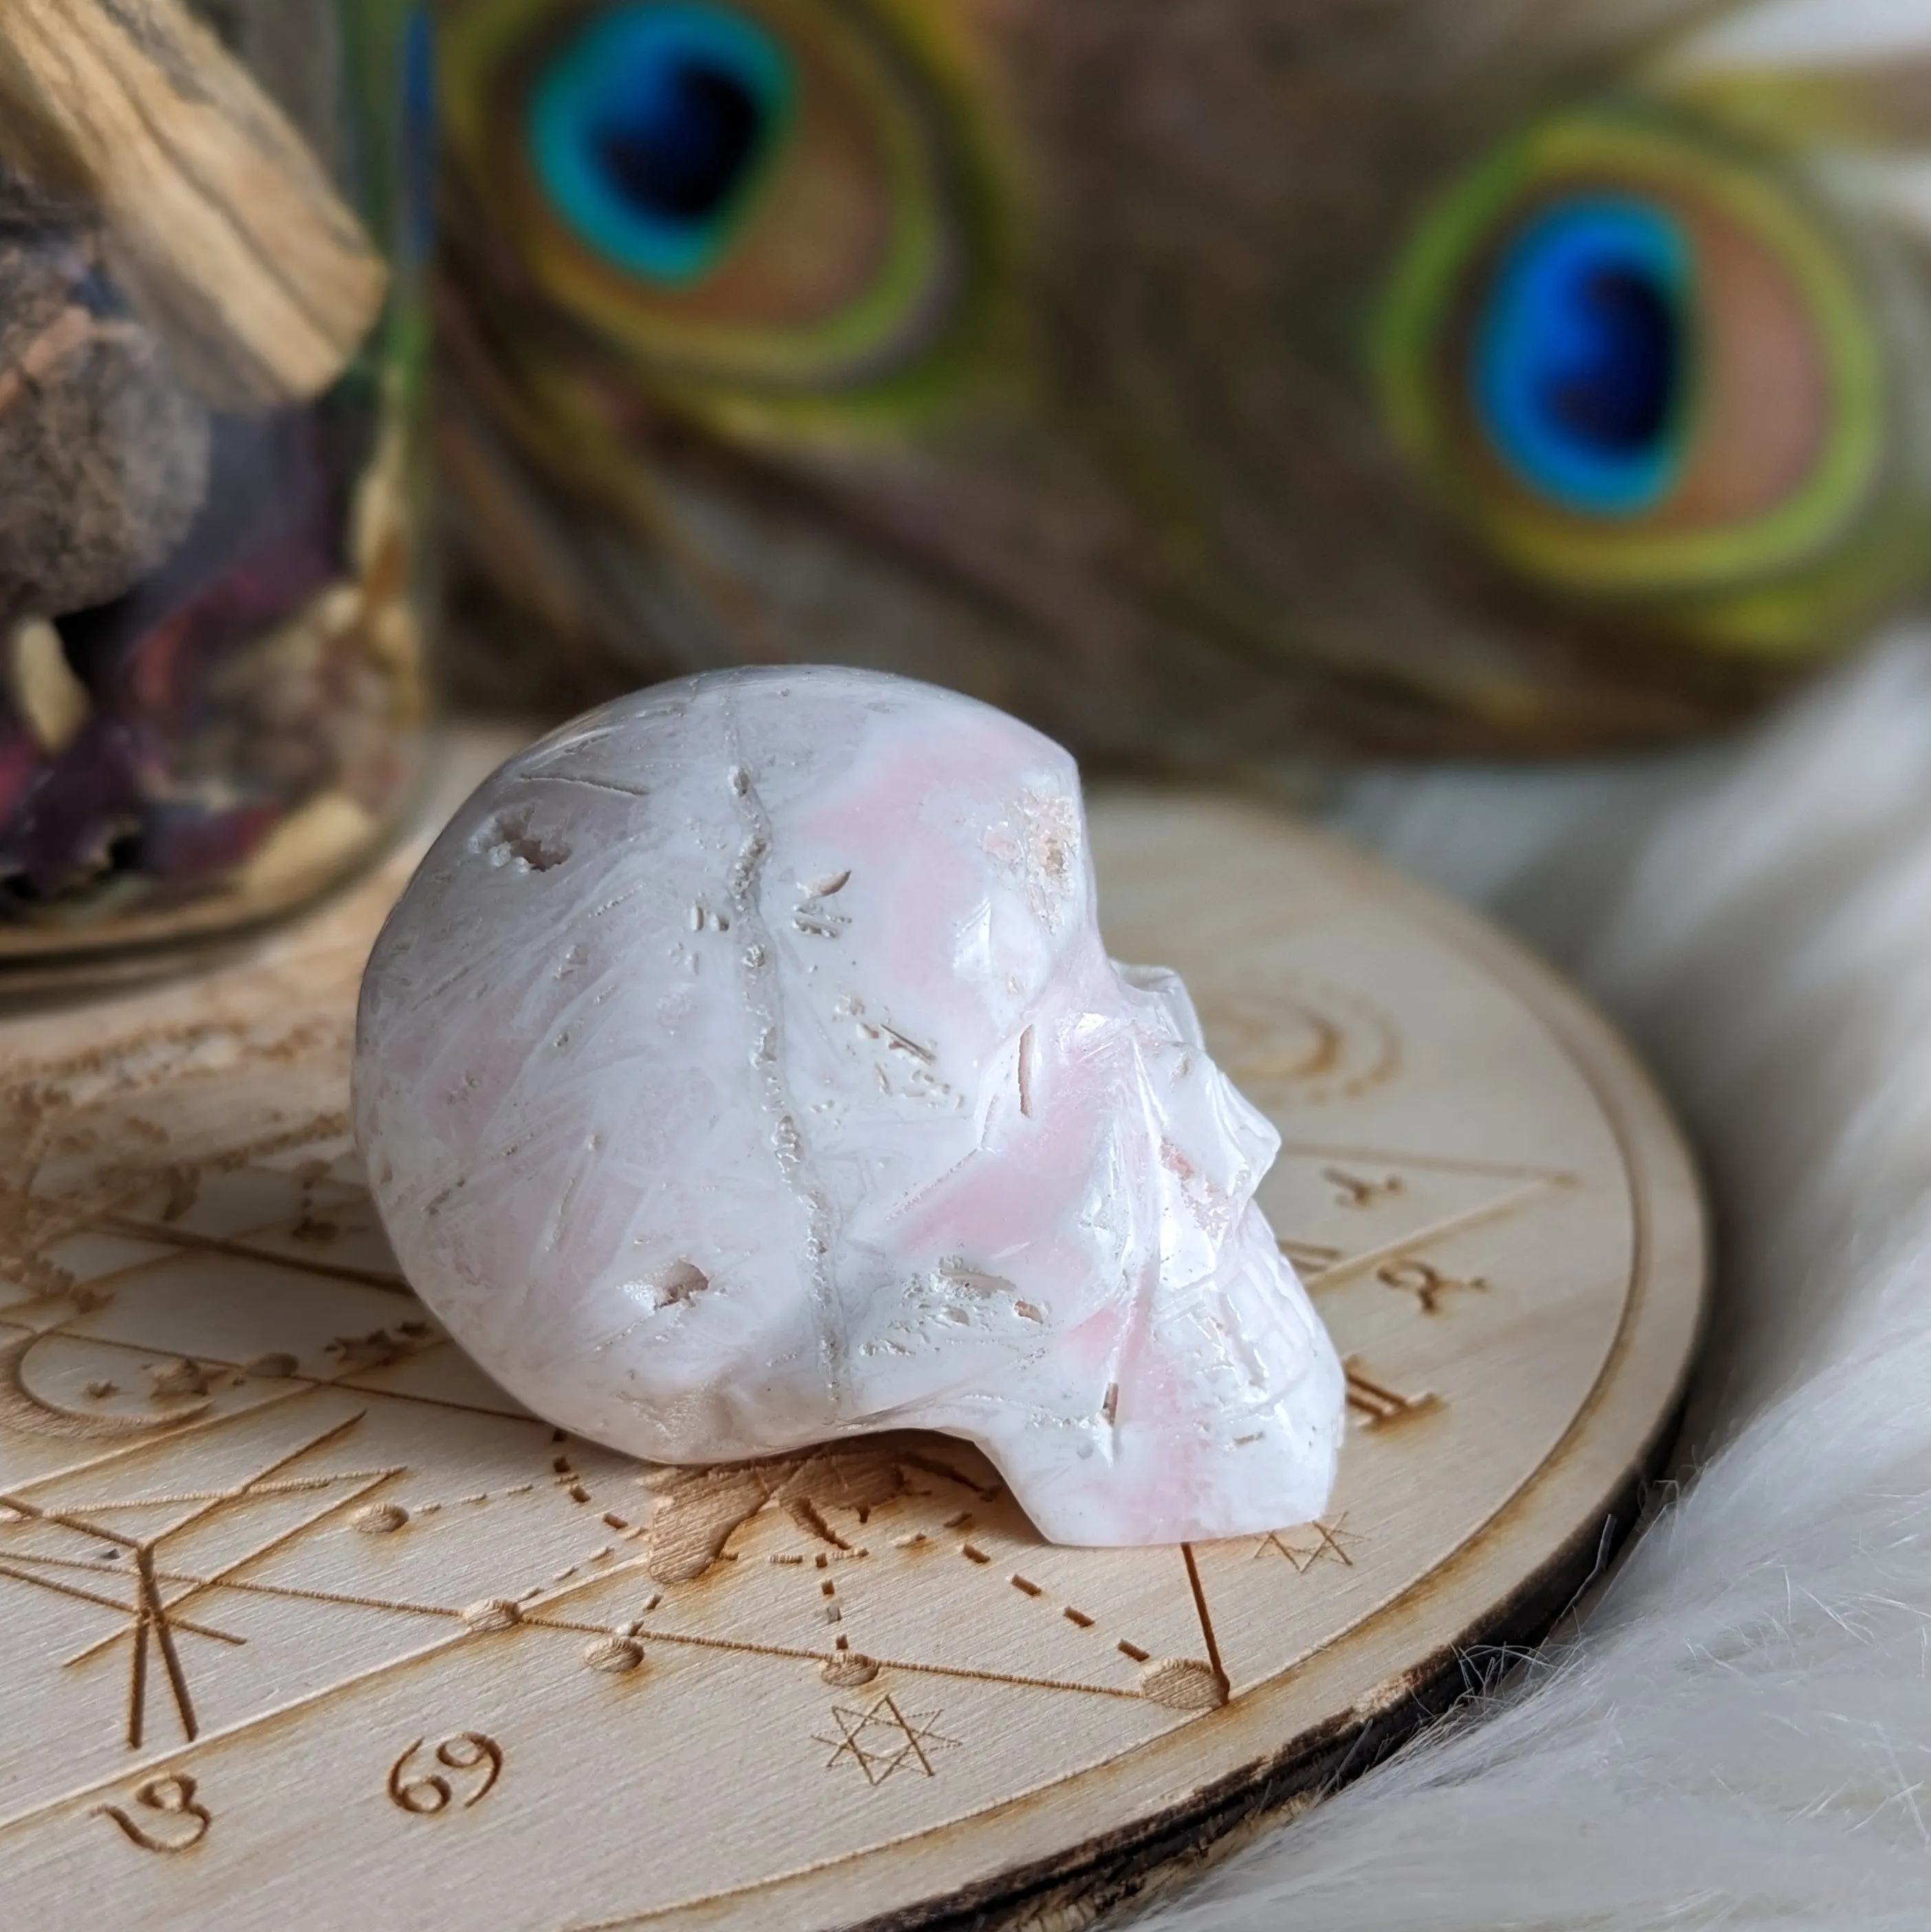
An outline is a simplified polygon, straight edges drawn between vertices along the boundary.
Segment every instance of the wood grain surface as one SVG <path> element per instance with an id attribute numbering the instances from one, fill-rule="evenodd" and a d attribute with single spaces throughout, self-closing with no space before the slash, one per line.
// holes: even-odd
<path id="1" fill-rule="evenodd" d="M 1349 1361 L 1351 1421 L 1339 1491 L 1324 1520 L 1231 1544 L 1120 1552 L 1044 1545 L 973 1451 L 940 1437 L 895 1436 L 735 1470 L 655 1472 L 552 1430 L 490 1385 L 407 1292 L 376 1228 L 346 1126 L 346 1066 L 358 968 L 412 854 L 238 965 L 0 1028 L 0 1897 L 22 1924 L 505 1928 L 1076 1926 L 1247 1820 L 1325 1789 L 1419 1721 L 1472 1646 L 1544 1628 L 1614 1539 L 1680 1397 L 1703 1291 L 1702 1223 L 1690 1165 L 1645 1077 L 1582 1004 L 1506 942 L 1346 853 L 1255 808 L 1204 798 L 1120 793 L 1094 807 L 1103 924 L 1115 952 L 1184 973 L 1216 1054 L 1285 1138 L 1261 1199 Z"/>

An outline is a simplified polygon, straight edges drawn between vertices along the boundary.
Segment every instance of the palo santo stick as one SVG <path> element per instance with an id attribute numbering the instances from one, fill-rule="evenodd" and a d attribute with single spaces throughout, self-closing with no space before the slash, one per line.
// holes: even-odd
<path id="1" fill-rule="evenodd" d="M 340 375 L 378 316 L 387 283 L 385 266 L 298 134 L 244 68 L 176 0 L 0 0 L 0 156 L 49 187 L 85 194 L 102 210 L 109 266 L 142 314 L 162 334 L 183 375 L 211 402 L 232 409 L 270 406 L 309 399 Z"/>

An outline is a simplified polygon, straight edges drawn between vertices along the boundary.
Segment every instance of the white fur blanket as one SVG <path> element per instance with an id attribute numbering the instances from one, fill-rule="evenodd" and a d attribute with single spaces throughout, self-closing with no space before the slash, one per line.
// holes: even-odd
<path id="1" fill-rule="evenodd" d="M 1931 638 L 1898 639 L 1740 745 L 1613 771 L 1372 775 L 1347 784 L 1333 814 L 1342 828 L 1510 922 L 1586 984 L 1636 1039 L 1673 1096 L 1707 1165 L 1720 1242 L 1717 1307 L 1693 1400 L 1682 1492 L 1646 1535 L 1575 1640 L 1519 1670 L 1505 1688 L 1152 1915 L 1159 1932 L 1656 1932 L 1656 1928 L 1931 1928 Z"/>

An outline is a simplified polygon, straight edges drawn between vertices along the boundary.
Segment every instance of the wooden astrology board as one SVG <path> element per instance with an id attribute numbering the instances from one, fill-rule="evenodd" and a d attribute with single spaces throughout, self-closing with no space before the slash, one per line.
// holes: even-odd
<path id="1" fill-rule="evenodd" d="M 1602 1560 L 1667 1434 L 1699 1324 L 1704 1237 L 1691 1169 L 1657 1096 L 1606 1027 L 1547 973 L 1474 922 L 1256 806 L 1129 793 L 1094 808 L 1103 924 L 1116 953 L 1183 971 L 1220 1061 L 1280 1129 L 1285 1146 L 1260 1198 L 1348 1361 L 1351 1420 L 1338 1491 L 1323 1520 L 1225 1544 L 1120 1552 L 1045 1546 L 973 1451 L 940 1437 L 886 1437 L 730 1472 L 654 1472 L 534 1419 L 472 1366 L 400 1280 L 373 1220 L 346 1125 L 346 1070 L 358 969 L 413 850 L 309 920 L 199 978 L 0 1024 L 0 1889 L 10 1924 L 289 1928 L 460 1924 L 468 1932 L 1075 1925 L 1251 1820 L 1330 1787 L 1436 1708 L 1472 1646 L 1538 1635 Z"/>

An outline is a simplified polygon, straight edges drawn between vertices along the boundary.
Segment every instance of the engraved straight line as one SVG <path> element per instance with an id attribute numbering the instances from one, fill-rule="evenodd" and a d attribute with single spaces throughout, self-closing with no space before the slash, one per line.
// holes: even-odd
<path id="1" fill-rule="evenodd" d="M 92 1293 L 121 1284 L 148 1270 L 161 1265 L 169 1257 L 145 1256 L 76 1283 L 75 1287 L 84 1293 Z M 13 1321 L 16 1311 L 46 1303 L 70 1300 L 72 1291 L 30 1294 L 0 1307 L 0 1319 L 23 1327 L 31 1324 Z"/>
<path id="2" fill-rule="evenodd" d="M 899 1669 L 912 1674 L 1041 1689 L 1139 1702 L 1143 1701 L 1138 1691 L 1057 1679 L 1041 1678 L 973 1669 L 878 1658 L 875 1660 L 881 1668 Z"/>
<path id="3" fill-rule="evenodd" d="M 251 1497 L 277 1496 L 310 1492 L 339 1482 L 367 1480 L 371 1478 L 396 1474 L 399 1471 L 367 1469 L 260 1484 L 246 1492 Z M 97 1502 L 88 1506 L 96 1513 L 179 1504 L 229 1498 L 234 1492 L 226 1490 L 176 1492 L 117 1501 Z"/>
<path id="4" fill-rule="evenodd" d="M 28 1586 L 73 1598 L 111 1610 L 130 1620 L 139 1614 L 139 1606 L 48 1577 L 37 1576 L 13 1567 L 11 1563 L 0 1563 L 0 1575 Z M 230 1633 L 184 1619 L 178 1621 L 178 1628 L 232 1645 L 241 1646 L 247 1640 Z M 113 1575 L 97 1566 L 71 1559 L 19 1556 L 13 1561 L 63 1567 L 97 1574 Z"/>
<path id="5" fill-rule="evenodd" d="M 204 1750 L 334 1698 L 379 1678 L 410 1670 L 475 1636 L 466 1626 L 403 1656 L 386 1659 L 368 1669 L 206 1733 L 196 1742 Z M 1051 1679 L 1027 1678 L 953 1666 L 879 1658 L 880 1665 L 916 1674 L 1143 1702 L 1136 1691 Z M 55 1798 L 0 1818 L 0 1834 L 10 1832 L 96 1794 L 123 1785 L 129 1773 L 124 1766 Z M 725 1640 L 704 1639 L 680 1634 L 639 1632 L 637 1639 L 772 1655 L 781 1659 L 821 1664 L 828 1660 L 827 1652 L 770 1649 Z M 355 1598 L 325 1599 L 444 1618 L 460 1618 L 460 1611 Z M 643 1564 L 642 1558 L 556 1592 L 550 1601 L 562 1600 Z M 243 1582 L 219 1586 L 304 1596 L 323 1594 Z M 182 1756 L 178 1749 L 152 1758 L 140 1768 L 156 1772 Z M 145 1684 L 145 1646 L 137 1638 L 136 1674 Z M 532 1610 L 521 1622 L 547 1622 Z M 601 1635 L 606 1625 L 589 1627 Z"/>
<path id="6" fill-rule="evenodd" d="M 255 1419 L 284 1404 L 304 1399 L 333 1384 L 301 1377 L 303 1384 L 241 1408 L 212 1412 L 167 1432 L 165 1440 L 170 1447 L 218 1426 Z M 133 1456 L 146 1454 L 163 1438 L 151 1435 L 120 1445 L 91 1458 L 28 1478 L 16 1485 L 16 1494 L 88 1473 Z M 103 1336 L 85 1336 L 76 1338 L 128 1351 L 153 1354 L 165 1352 Z M 223 1362 L 212 1355 L 198 1355 L 193 1359 L 232 1370 L 239 1365 Z M 0 1503 L 10 1498 L 0 1496 Z"/>
<path id="7" fill-rule="evenodd" d="M 43 1509 L 16 1492 L 0 1492 L 0 1504 L 31 1519 L 50 1522 L 124 1549 L 136 1550 L 140 1547 L 139 1540 L 82 1517 L 58 1510 Z"/>
<path id="8" fill-rule="evenodd" d="M 294 1585 L 280 1585 L 225 1576 L 204 1579 L 190 1574 L 156 1569 L 158 1580 L 199 1585 L 208 1589 L 220 1589 L 290 1600 L 313 1602 L 460 1621 L 463 1613 L 459 1608 L 326 1592 Z M 607 1634 L 606 1626 L 595 1626 L 597 1634 Z"/>
<path id="9" fill-rule="evenodd" d="M 110 1214 L 99 1216 L 91 1224 L 99 1230 L 181 1249 L 211 1252 L 289 1269 L 300 1273 L 372 1287 L 385 1292 L 416 1298 L 403 1277 L 391 1273 L 324 1262 L 311 1257 L 289 1256 L 250 1245 L 244 1240 L 202 1234 L 163 1223 L 151 1223 L 137 1218 Z M 136 1265 L 151 1268 L 159 1264 L 151 1259 Z"/>
<path id="10" fill-rule="evenodd" d="M 142 1624 L 152 1628 L 161 1655 L 180 1722 L 189 1742 L 198 1737 L 199 1727 L 189 1688 L 179 1659 L 166 1606 L 162 1604 L 154 1575 L 151 1549 L 143 1546 L 136 1554 L 143 1603 Z M 138 1744 L 138 1737 L 130 1737 L 130 1744 Z"/>
<path id="11" fill-rule="evenodd" d="M 272 1476 L 313 1450 L 338 1438 L 366 1418 L 367 1410 L 361 1410 L 325 1429 L 303 1444 L 268 1462 L 238 1486 L 209 1500 L 146 1540 L 144 1546 L 151 1546 L 205 1518 L 225 1502 L 243 1499 L 251 1495 L 254 1483 Z"/>
<path id="12" fill-rule="evenodd" d="M 246 1364 L 204 1351 L 180 1351 L 167 1346 L 79 1330 L 63 1323 L 34 1331 L 30 1324 L 0 1322 L 0 1325 L 35 1334 L 42 1339 L 58 1339 L 136 1354 L 190 1356 L 193 1360 L 220 1371 L 246 1373 Z M 514 1419 L 526 1419 L 517 1412 L 457 1403 L 448 1400 L 378 1387 L 366 1392 L 391 1395 L 396 1400 L 412 1400 Z M 275 1378 L 314 1387 L 359 1389 L 359 1385 L 346 1379 L 349 1375 L 375 1372 L 373 1369 L 346 1370 L 340 1377 L 316 1376 L 295 1372 Z M 397 1361 L 418 1360 L 436 1350 L 451 1346 L 451 1337 L 439 1334 L 424 1340 Z M 252 1405 L 246 1412 L 254 1413 L 268 1404 Z M 229 1410 L 222 1413 L 230 1416 L 241 1412 Z"/>
<path id="13" fill-rule="evenodd" d="M 165 1607 L 170 1616 L 175 1607 L 206 1592 L 218 1589 L 277 1598 L 447 1618 L 460 1618 L 460 1609 L 328 1592 L 292 1585 L 278 1585 L 233 1576 L 224 1571 L 207 1577 L 156 1568 L 153 1573 L 157 1582 L 193 1586 Z M 124 1630 L 109 1634 L 62 1660 L 63 1669 L 79 1664 L 103 1652 L 127 1633 Z M 178 1628 L 196 1630 L 199 1634 L 225 1637 L 225 1634 L 175 1618 Z M 259 1549 L 236 1561 L 238 1568 L 266 1551 Z M 300 1527 L 304 1529 L 325 1519 L 319 1516 Z M 247 1640 L 235 1637 L 224 1640 L 239 1644 Z M 356 1502 L 365 1490 L 346 1500 Z"/>
<path id="14" fill-rule="evenodd" d="M 235 1574 L 323 1522 L 331 1516 L 360 1501 L 404 1472 L 400 1468 L 387 1470 L 361 1482 L 360 1486 L 331 1502 L 308 1518 L 262 1542 L 175 1600 L 184 1603 L 202 1590 L 223 1584 Z M 252 1500 L 253 1490 L 246 1490 L 232 1500 Z M 164 1536 L 175 1533 L 171 1530 L 163 1533 Z"/>
<path id="15" fill-rule="evenodd" d="M 202 1519 L 221 1502 L 239 1499 L 251 1493 L 249 1482 L 213 1495 L 213 1499 L 148 1539 L 138 1539 L 72 1513 L 43 1508 L 16 1493 L 0 1493 L 0 1503 L 32 1518 L 52 1522 L 124 1547 L 136 1550 L 154 1544 Z M 341 1434 L 365 1418 L 367 1411 L 361 1411 L 329 1428 L 301 1446 L 265 1466 L 251 1481 L 267 1476 Z M 44 1477 L 33 1480 L 37 1483 L 50 1479 Z"/>
<path id="16" fill-rule="evenodd" d="M 112 1232 L 176 1251 L 174 1254 L 145 1256 L 75 1283 L 78 1288 L 89 1294 L 121 1285 L 147 1271 L 164 1266 L 184 1247 L 205 1249 L 314 1271 L 307 1258 L 282 1256 L 271 1251 L 257 1251 L 244 1245 L 251 1236 L 269 1232 L 283 1226 L 286 1216 L 278 1217 L 228 1237 L 205 1236 L 165 1223 L 152 1223 L 133 1217 L 107 1214 L 90 1220 L 86 1231 Z M 27 1296 L 0 1307 L 0 1322 L 9 1321 L 18 1310 L 70 1298 L 66 1293 L 52 1292 Z M 338 1181 L 329 1184 L 341 1192 L 331 1205 L 340 1207 L 367 1197 L 366 1190 Z M 285 1180 L 293 1178 L 283 1170 L 252 1167 L 246 1170 Z M 380 1287 L 400 1277 L 382 1276 L 372 1284 Z M 111 1338 L 86 1334 L 73 1339 L 105 1341 Z"/>
<path id="17" fill-rule="evenodd" d="M 138 1612 L 136 1624 L 134 1652 L 130 1673 L 127 1730 L 128 1748 L 139 1750 L 143 1739 L 147 1678 L 149 1625 L 145 1606 Z"/>
<path id="18" fill-rule="evenodd" d="M 1325 1292 L 1387 1260 L 1409 1254 L 1421 1246 L 1507 1216 L 1532 1198 L 1557 1184 L 1539 1178 L 1499 1200 L 1450 1216 L 1396 1240 L 1347 1258 L 1306 1277 L 1304 1284 L 1310 1291 Z"/>
<path id="19" fill-rule="evenodd" d="M 334 1502 L 315 1514 L 256 1546 L 208 1578 L 184 1578 L 191 1586 L 165 1605 L 155 1598 L 156 1612 L 164 1616 L 209 1589 L 232 1586 L 229 1580 L 233 1574 L 315 1527 L 334 1514 L 358 1502 L 402 1472 L 391 1469 Z M 83 1661 L 116 1642 L 123 1633 L 115 1633 L 97 1641 L 64 1660 L 68 1665 Z M 251 1500 L 252 1492 L 244 1490 L 220 1501 Z M 146 1574 L 153 1575 L 149 1545 L 141 1553 L 149 1559 Z M 155 1544 L 175 1532 L 170 1528 L 152 1540 Z"/>
<path id="20" fill-rule="evenodd" d="M 1138 1690 L 926 1663 L 874 1657 L 871 1660 L 881 1669 L 900 1669 L 909 1673 L 1141 1701 Z M 836 1653 L 761 1645 L 743 1640 L 706 1637 L 686 1634 L 637 1629 L 634 1641 L 655 1642 L 818 1664 L 836 1660 Z M 520 1622 L 535 1627 L 595 1636 L 608 1634 L 608 1624 L 585 1623 L 526 1613 Z"/>
<path id="21" fill-rule="evenodd" d="M 523 1411 L 504 1408 L 489 1405 L 466 1402 L 351 1380 L 346 1376 L 339 1378 L 294 1378 L 311 1383 L 314 1388 L 344 1390 L 457 1413 L 480 1415 L 493 1419 L 531 1423 L 547 1428 L 550 1425 Z M 441 1335 L 413 1352 L 406 1360 L 418 1360 L 434 1350 L 454 1346 L 450 1337 Z"/>
<path id="22" fill-rule="evenodd" d="M 175 1255 L 147 1256 L 75 1283 L 75 1287 L 85 1293 L 97 1293 L 103 1289 L 120 1286 L 148 1270 L 163 1266 L 175 1258 Z M 10 1321 L 16 1311 L 46 1303 L 70 1300 L 71 1291 L 31 1294 L 0 1307 L 0 1321 Z M 127 1236 L 178 1250 L 184 1244 L 172 1229 L 149 1235 Z M 82 1232 L 115 1232 L 125 1233 L 125 1229 L 109 1229 L 105 1218 L 89 1222 Z M 262 1224 L 263 1230 L 281 1226 L 280 1220 Z M 106 1337 L 85 1335 L 73 1339 L 106 1340 Z"/>
<path id="23" fill-rule="evenodd" d="M 893 1699 L 889 1694 L 883 1701 L 907 1738 L 909 1749 L 916 1756 L 927 1777 L 933 1776 L 933 1772 L 929 1758 L 922 1749 L 919 1731 L 907 1719 Z"/>
<path id="24" fill-rule="evenodd" d="M 253 1420 L 284 1404 L 307 1399 L 319 1392 L 338 1390 L 369 1395 L 382 1400 L 481 1415 L 549 1430 L 552 1426 L 524 1411 L 496 1408 L 349 1382 L 298 1376 L 288 1378 L 301 1385 L 237 1408 L 218 1410 L 166 1431 L 164 1441 L 169 1448 L 219 1426 Z M 89 1472 L 132 1456 L 146 1454 L 163 1440 L 157 1432 L 119 1445 L 99 1455 L 25 1479 L 16 1486 L 22 1492 Z M 71 1338 L 131 1352 L 152 1354 L 165 1352 L 106 1336 L 83 1335 Z M 241 1365 L 209 1354 L 197 1354 L 193 1359 L 226 1370 L 238 1370 Z M 445 1346 L 448 1338 L 439 1338 L 436 1346 Z"/>
<path id="25" fill-rule="evenodd" d="M 178 1258 L 178 1250 L 190 1247 L 229 1254 L 238 1258 L 255 1258 L 300 1271 L 317 1272 L 317 1266 L 304 1258 L 289 1257 L 246 1246 L 250 1237 L 271 1232 L 283 1226 L 286 1216 L 264 1222 L 229 1238 L 202 1235 L 164 1223 L 150 1223 L 135 1217 L 106 1214 L 89 1221 L 87 1231 L 112 1232 L 175 1250 L 175 1253 L 145 1256 L 77 1282 L 75 1286 L 90 1294 L 121 1284 Z M 12 1320 L 17 1310 L 70 1298 L 65 1293 L 49 1292 L 29 1295 L 0 1307 L 0 1322 L 23 1327 L 31 1324 Z M 98 1342 L 127 1348 L 142 1345 L 117 1342 L 113 1337 L 92 1334 L 70 1334 L 69 1339 Z M 366 1196 L 366 1191 L 335 1182 L 345 1192 L 336 1206 Z M 400 1277 L 379 1276 L 369 1284 L 385 1288 Z M 285 1179 L 292 1178 L 280 1170 L 255 1168 L 250 1170 Z M 340 1264 L 320 1264 L 320 1272 L 341 1274 Z M 356 1277 L 368 1271 L 352 1271 Z"/>
<path id="26" fill-rule="evenodd" d="M 1560 1186 L 1576 1185 L 1577 1177 L 1570 1171 L 1527 1165 L 1407 1154 L 1389 1150 L 1283 1140 L 1280 1151 L 1283 1156 L 1343 1160 L 1452 1173 L 1466 1173 L 1508 1179 L 1534 1180 Z"/>
<path id="27" fill-rule="evenodd" d="M 1209 1664 L 1225 1697 L 1231 1692 L 1231 1683 L 1224 1666 L 1192 1543 L 1182 1543 L 1181 1550 Z"/>

